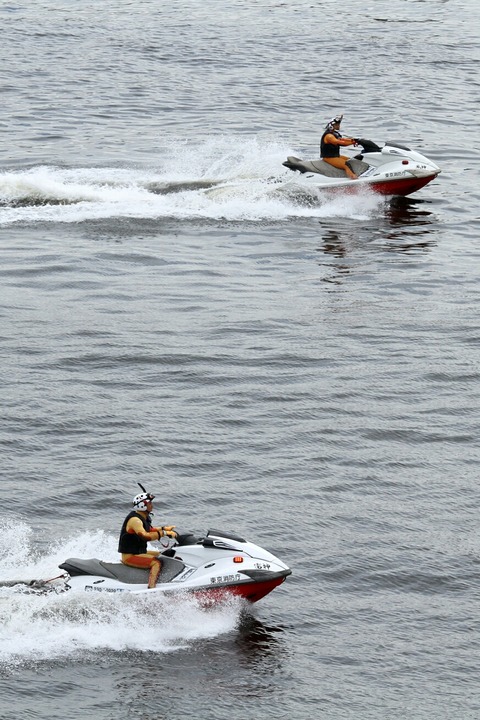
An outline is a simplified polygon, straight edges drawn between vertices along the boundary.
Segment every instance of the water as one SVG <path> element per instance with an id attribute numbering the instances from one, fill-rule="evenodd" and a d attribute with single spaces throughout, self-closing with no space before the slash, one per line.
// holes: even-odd
<path id="1" fill-rule="evenodd" d="M 152 599 L 26 595 L 18 589 L 0 588 L 0 718 L 83 719 L 163 718 L 385 720 L 473 719 L 480 716 L 478 606 L 479 597 L 478 482 L 479 335 L 478 8 L 474 2 L 404 1 L 362 3 L 218 1 L 154 3 L 39 3 L 2 5 L 0 228 L 1 242 L 2 487 L 0 580 L 54 577 L 66 556 L 116 558 L 117 531 L 140 481 L 159 497 L 155 520 L 197 530 L 220 526 L 247 535 L 283 558 L 294 570 L 283 586 L 249 610 L 234 602 L 205 612 L 189 597 L 170 603 Z M 324 121 L 343 110 L 345 131 L 375 140 L 400 139 L 424 152 L 443 168 L 440 178 L 407 200 L 391 202 L 369 195 L 329 200 L 282 191 L 286 155 L 315 156 Z"/>

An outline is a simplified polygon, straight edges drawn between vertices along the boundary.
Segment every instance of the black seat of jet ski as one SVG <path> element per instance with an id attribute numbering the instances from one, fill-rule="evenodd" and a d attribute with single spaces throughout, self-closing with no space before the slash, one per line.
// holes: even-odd
<path id="1" fill-rule="evenodd" d="M 304 161 L 294 156 L 289 156 L 286 161 L 281 164 L 292 170 L 297 171 L 303 174 L 308 173 L 315 173 L 334 178 L 346 178 L 344 171 L 329 164 L 320 159 Z M 367 170 L 370 166 L 361 160 L 352 157 L 348 162 L 349 166 L 356 175 L 360 175 Z"/>
<path id="2" fill-rule="evenodd" d="M 90 575 L 104 577 L 130 584 L 147 584 L 148 581 L 149 569 L 136 568 L 125 565 L 121 563 L 111 563 L 105 562 L 96 558 L 86 559 L 69 558 L 58 567 L 64 570 L 71 576 Z M 169 582 L 181 572 L 185 567 L 184 563 L 176 559 L 162 556 L 162 564 L 160 573 L 157 583 L 164 583 Z"/>

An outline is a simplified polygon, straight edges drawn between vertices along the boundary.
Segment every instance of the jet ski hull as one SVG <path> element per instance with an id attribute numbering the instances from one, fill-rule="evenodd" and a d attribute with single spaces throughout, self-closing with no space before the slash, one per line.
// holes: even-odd
<path id="1" fill-rule="evenodd" d="M 147 584 L 130 587 L 120 584 L 114 586 L 106 584 L 101 577 L 89 577 L 87 581 L 79 582 L 77 578 L 67 578 L 64 590 L 83 591 L 89 593 L 114 593 L 145 594 L 151 597 L 162 595 L 167 597 L 193 595 L 199 600 L 202 605 L 210 605 L 214 603 L 221 602 L 232 596 L 244 599 L 252 604 L 259 601 L 284 582 L 287 576 L 291 574 L 291 570 L 271 574 L 271 577 L 263 580 L 232 582 L 213 586 L 190 586 L 171 583 L 158 583 L 154 589 L 148 589 Z"/>
<path id="2" fill-rule="evenodd" d="M 416 177 L 382 181 L 375 182 L 370 184 L 372 190 L 379 194 L 387 196 L 407 196 L 421 189 L 437 177 L 438 173 L 434 173 L 422 178 L 416 178 Z"/>
<path id="3" fill-rule="evenodd" d="M 296 177 L 287 182 L 287 186 L 294 186 L 332 193 L 360 193 L 368 189 L 383 196 L 407 196 L 421 189 L 437 177 L 441 170 L 433 161 L 420 153 L 397 143 L 389 142 L 382 149 L 369 141 L 361 141 L 357 142 L 373 145 L 374 149 L 351 158 L 348 163 L 352 170 L 358 174 L 357 179 L 348 179 L 343 171 L 328 164 L 321 160 L 304 161 L 295 157 L 288 157 L 283 165 L 296 173 Z"/>
<path id="4" fill-rule="evenodd" d="M 193 593 L 203 605 L 218 602 L 228 597 L 237 596 L 254 604 L 284 582 L 291 573 L 290 568 L 266 550 L 233 534 L 220 531 L 210 530 L 204 538 L 195 539 L 191 534 L 182 536 L 179 544 L 169 549 L 166 554 L 159 556 L 163 565 L 155 588 L 148 589 L 148 570 L 126 566 L 121 563 L 111 563 L 96 559 L 81 559 L 71 558 L 58 566 L 67 573 L 64 578 L 64 590 L 93 593 L 123 593 L 173 596 Z"/>
<path id="5" fill-rule="evenodd" d="M 405 197 L 421 189 L 437 177 L 437 174 L 431 174 L 425 177 L 413 177 L 383 180 L 374 180 L 362 179 L 347 181 L 343 183 L 325 185 L 316 183 L 315 187 L 329 193 L 336 193 L 359 194 L 367 189 L 384 196 L 401 196 Z"/>

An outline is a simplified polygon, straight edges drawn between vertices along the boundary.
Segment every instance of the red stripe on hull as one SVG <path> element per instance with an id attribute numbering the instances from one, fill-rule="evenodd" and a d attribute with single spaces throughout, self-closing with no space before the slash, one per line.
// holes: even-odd
<path id="1" fill-rule="evenodd" d="M 426 177 L 419 178 L 413 177 L 379 181 L 377 182 L 372 181 L 364 182 L 351 181 L 347 184 L 345 184 L 323 188 L 319 187 L 319 190 L 325 190 L 325 192 L 351 194 L 357 194 L 362 192 L 366 187 L 377 193 L 386 196 L 406 196 L 420 189 L 437 177 L 437 174 L 433 174 Z"/>
<path id="2" fill-rule="evenodd" d="M 257 602 L 268 594 L 278 586 L 284 582 L 285 578 L 275 578 L 277 579 L 262 582 L 250 583 L 243 583 L 235 586 L 219 587 L 215 587 L 194 591 L 195 596 L 199 598 L 201 602 L 208 605 L 216 602 L 220 602 L 231 596 L 241 597 L 252 603 Z"/>
<path id="3" fill-rule="evenodd" d="M 391 195 L 406 196 L 420 189 L 437 177 L 436 173 L 429 176 L 420 178 L 413 177 L 411 178 L 405 178 L 394 180 L 382 181 L 375 183 L 371 183 L 370 187 L 377 193 L 384 195 Z"/>

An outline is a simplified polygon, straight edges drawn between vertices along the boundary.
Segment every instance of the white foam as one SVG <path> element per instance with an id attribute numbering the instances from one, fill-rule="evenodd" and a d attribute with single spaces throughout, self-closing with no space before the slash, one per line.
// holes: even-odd
<path id="1" fill-rule="evenodd" d="M 148 649 L 163 653 L 171 652 L 199 639 L 213 637 L 232 631 L 237 626 L 242 606 L 240 600 L 233 600 L 205 611 L 191 595 L 169 599 L 156 596 L 81 594 L 69 593 L 41 595 L 32 594 L 23 585 L 12 587 L 0 587 L 0 666 L 5 670 L 21 664 L 30 664 L 42 660 L 87 655 L 105 650 L 116 651 Z M 73 535 L 69 540 L 57 542 L 46 555 L 35 556 L 30 545 L 32 534 L 27 525 L 0 518 L 0 581 L 12 579 L 47 579 L 61 573 L 57 565 L 68 557 L 100 557 L 107 560 L 117 560 L 116 539 L 102 532 Z"/>
<path id="2" fill-rule="evenodd" d="M 384 201 L 376 195 L 366 201 L 365 196 L 343 196 L 341 200 L 311 196 L 308 202 L 283 191 L 282 185 L 292 179 L 292 172 L 282 167 L 282 162 L 294 151 L 285 144 L 274 142 L 261 144 L 255 139 L 213 138 L 197 148 L 179 143 L 170 148 L 168 154 L 162 153 L 151 168 L 60 168 L 43 166 L 17 172 L 0 173 L 0 224 L 47 222 L 71 223 L 112 217 L 202 219 L 239 221 L 282 220 L 294 217 L 323 217 L 330 216 L 363 217 L 377 211 Z"/>

